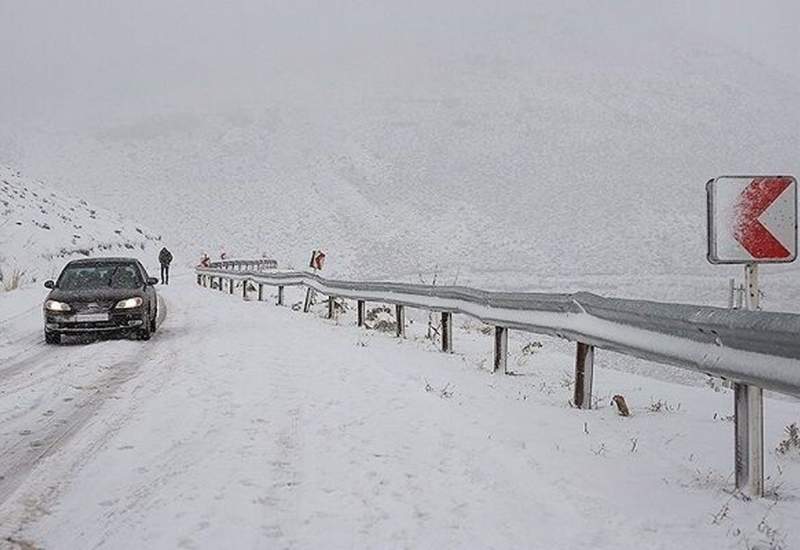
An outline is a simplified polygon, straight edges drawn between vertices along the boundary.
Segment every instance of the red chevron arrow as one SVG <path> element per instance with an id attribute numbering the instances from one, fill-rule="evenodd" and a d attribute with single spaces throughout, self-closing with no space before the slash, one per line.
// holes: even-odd
<path id="1" fill-rule="evenodd" d="M 739 196 L 735 209 L 737 215 L 734 236 L 737 241 L 756 259 L 775 258 L 786 258 L 792 254 L 758 219 L 791 184 L 791 178 L 755 178 Z"/>

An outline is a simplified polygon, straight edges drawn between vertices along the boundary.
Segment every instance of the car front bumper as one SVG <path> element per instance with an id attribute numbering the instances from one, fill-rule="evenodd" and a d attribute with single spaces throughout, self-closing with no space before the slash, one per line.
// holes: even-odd
<path id="1" fill-rule="evenodd" d="M 90 321 L 78 320 L 75 315 L 49 312 L 45 313 L 45 330 L 50 333 L 76 334 L 83 333 L 109 333 L 140 329 L 144 324 L 143 314 L 140 307 L 132 310 L 123 312 L 109 312 L 107 320 L 94 320 Z"/>

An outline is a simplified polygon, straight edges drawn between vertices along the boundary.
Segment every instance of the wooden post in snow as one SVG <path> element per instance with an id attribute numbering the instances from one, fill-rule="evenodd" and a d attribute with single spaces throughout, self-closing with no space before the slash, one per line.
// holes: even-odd
<path id="1" fill-rule="evenodd" d="M 362 328 L 365 324 L 366 309 L 364 300 L 357 300 L 357 325 Z"/>
<path id="2" fill-rule="evenodd" d="M 442 342 L 442 351 L 448 353 L 452 353 L 453 349 L 452 336 L 452 313 L 448 312 L 442 312 L 441 316 L 442 334 L 441 332 Z"/>
<path id="3" fill-rule="evenodd" d="M 507 374 L 508 336 L 508 329 L 505 327 L 496 326 L 494 333 L 494 356 L 492 373 L 497 372 L 499 369 L 503 374 Z"/>
<path id="4" fill-rule="evenodd" d="M 594 346 L 578 342 L 577 344 L 575 370 L 574 404 L 577 408 L 584 409 L 592 409 L 592 403 L 593 366 L 594 362 Z"/>
<path id="5" fill-rule="evenodd" d="M 396 324 L 396 336 L 400 338 L 405 338 L 405 310 L 403 305 L 398 304 L 395 307 L 396 316 L 395 314 Z"/>

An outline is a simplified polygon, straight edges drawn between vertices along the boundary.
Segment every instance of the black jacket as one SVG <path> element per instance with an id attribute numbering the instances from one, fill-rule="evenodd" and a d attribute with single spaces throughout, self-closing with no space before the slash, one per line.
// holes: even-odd
<path id="1" fill-rule="evenodd" d="M 172 254 L 164 247 L 159 254 L 159 260 L 160 264 L 168 266 L 171 262 L 173 258 Z"/>

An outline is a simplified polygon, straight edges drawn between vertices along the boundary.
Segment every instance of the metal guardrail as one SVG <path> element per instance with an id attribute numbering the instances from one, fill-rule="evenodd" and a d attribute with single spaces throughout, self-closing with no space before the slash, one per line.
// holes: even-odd
<path id="1" fill-rule="evenodd" d="M 264 285 L 278 287 L 278 303 L 283 304 L 283 287 L 304 286 L 335 299 L 344 298 L 358 301 L 358 323 L 363 326 L 365 301 L 395 304 L 399 336 L 404 335 L 405 306 L 440 312 L 442 316 L 442 350 L 452 352 L 452 314 L 465 314 L 495 326 L 494 370 L 506 371 L 508 329 L 513 329 L 554 336 L 577 342 L 574 405 L 579 408 L 591 408 L 594 351 L 596 347 L 699 372 L 733 381 L 739 390 L 735 399 L 737 486 L 755 496 L 763 493 L 763 427 L 761 387 L 800 398 L 800 315 L 794 314 L 724 309 L 704 306 L 609 298 L 581 292 L 572 294 L 492 292 L 465 287 L 329 280 L 308 272 L 278 272 L 236 271 L 237 267 L 228 265 L 197 269 L 198 285 L 223 287 L 223 282 L 228 280 L 228 291 L 233 294 L 235 281 L 249 281 L 256 285 L 261 301 Z M 246 299 L 249 284 L 243 284 L 242 291 Z M 329 316 L 335 313 L 330 299 Z"/>
<path id="2" fill-rule="evenodd" d="M 251 270 L 261 271 L 268 269 L 276 269 L 278 265 L 276 260 L 263 258 L 262 259 L 250 260 L 222 260 L 214 262 L 210 262 L 209 267 L 213 269 L 236 270 L 240 271 Z"/>

